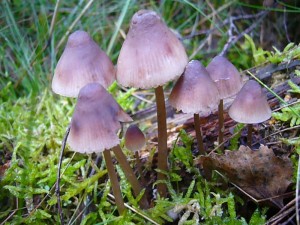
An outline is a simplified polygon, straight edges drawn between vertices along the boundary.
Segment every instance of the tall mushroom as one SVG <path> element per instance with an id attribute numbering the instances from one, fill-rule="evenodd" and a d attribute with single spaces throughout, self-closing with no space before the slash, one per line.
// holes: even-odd
<path id="1" fill-rule="evenodd" d="M 229 110 L 229 116 L 234 120 L 240 123 L 248 124 L 248 130 L 247 143 L 250 148 L 252 144 L 252 128 L 253 124 L 259 123 L 263 122 L 267 120 L 271 117 L 271 110 L 266 97 L 261 87 L 257 82 L 253 80 L 248 80 L 237 95 L 231 106 Z"/>
<path id="2" fill-rule="evenodd" d="M 132 120 L 121 108 L 111 95 L 98 83 L 90 83 L 82 88 L 79 93 L 78 101 L 75 108 L 71 123 L 69 137 L 67 141 L 72 149 L 77 152 L 84 153 L 103 152 L 108 168 L 109 176 L 114 176 L 109 168 L 111 167 L 109 158 L 111 157 L 108 151 L 110 148 L 114 152 L 119 163 L 131 185 L 136 196 L 141 192 L 142 188 L 129 164 L 128 163 L 125 156 L 119 146 L 119 139 L 117 133 L 121 127 L 120 122 L 128 122 Z M 148 208 L 147 203 L 145 198 L 143 198 L 140 203 L 142 208 Z M 118 191 L 119 187 L 113 187 L 114 193 Z M 122 209 L 119 205 L 118 207 L 122 212 Z M 116 182 L 113 177 L 112 178 L 115 184 Z"/>
<path id="3" fill-rule="evenodd" d="M 223 56 L 217 56 L 213 58 L 213 59 L 206 68 L 212 78 L 216 84 L 220 94 L 219 111 L 219 145 L 221 150 L 225 149 L 224 148 L 223 141 L 224 130 L 223 99 L 233 96 L 238 93 L 242 86 L 242 82 L 241 75 L 231 62 Z"/>
<path id="4" fill-rule="evenodd" d="M 155 88 L 157 110 L 158 130 L 158 168 L 163 171 L 168 171 L 167 160 L 167 142 L 166 119 L 165 100 L 162 86 L 169 81 L 176 79 L 181 75 L 188 60 L 184 47 L 174 34 L 169 29 L 155 12 L 147 10 L 139 10 L 133 17 L 131 21 L 130 27 L 125 40 L 122 46 L 117 63 L 117 81 L 122 85 L 128 87 L 132 87 L 145 89 L 150 88 Z M 158 186 L 158 192 L 162 197 L 166 197 L 166 186 L 161 182 Z M 158 173 L 158 180 L 164 180 L 166 176 L 162 173 Z"/>
<path id="5" fill-rule="evenodd" d="M 92 39 L 87 32 L 79 30 L 71 34 L 68 39 L 66 46 L 57 64 L 52 82 L 52 90 L 56 93 L 68 97 L 77 97 L 80 89 L 87 84 L 94 82 L 100 83 L 103 87 L 107 88 L 115 79 L 115 70 L 111 61 L 104 51 L 102 51 L 98 45 Z"/>
<path id="6" fill-rule="evenodd" d="M 195 60 L 191 60 L 188 64 L 183 75 L 179 78 L 174 87 L 169 97 L 169 101 L 172 106 L 177 109 L 185 113 L 194 113 L 194 119 L 196 135 L 198 147 L 200 154 L 205 154 L 205 151 L 202 138 L 199 115 L 202 116 L 206 116 L 217 109 L 220 98 L 219 97 L 219 93 L 215 83 L 213 81 L 206 70 L 199 61 Z"/>

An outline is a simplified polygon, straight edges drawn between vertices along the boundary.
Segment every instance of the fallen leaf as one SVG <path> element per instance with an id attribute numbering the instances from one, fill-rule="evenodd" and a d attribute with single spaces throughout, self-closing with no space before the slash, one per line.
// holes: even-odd
<path id="1" fill-rule="evenodd" d="M 10 161 L 6 162 L 4 165 L 0 165 L 0 181 L 4 175 L 6 171 L 10 166 Z"/>
<path id="2" fill-rule="evenodd" d="M 238 186 L 253 197 L 258 200 L 269 198 L 271 198 L 270 201 L 279 207 L 283 207 L 283 199 L 280 195 L 284 194 L 291 182 L 293 170 L 292 163 L 288 157 L 277 157 L 272 150 L 265 146 L 261 146 L 258 150 L 252 150 L 248 147 L 244 146 L 240 146 L 239 150 L 235 151 L 230 151 L 226 150 L 224 154 L 221 155 L 213 153 L 208 156 L 201 156 L 200 161 L 206 174 L 212 173 L 212 170 L 216 170 L 226 176 L 230 181 Z M 276 196 L 280 197 L 272 198 Z"/>

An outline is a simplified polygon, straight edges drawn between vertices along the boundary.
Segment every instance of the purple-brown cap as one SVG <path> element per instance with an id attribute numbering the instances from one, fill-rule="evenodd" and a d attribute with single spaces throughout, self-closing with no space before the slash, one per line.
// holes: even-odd
<path id="1" fill-rule="evenodd" d="M 77 103 L 73 114 L 69 136 L 67 141 L 72 149 L 77 152 L 84 153 L 101 152 L 107 149 L 109 149 L 119 144 L 119 139 L 117 133 L 121 127 L 120 122 L 128 122 L 133 120 L 121 108 L 111 95 L 106 90 L 104 87 L 97 83 L 89 83 L 80 90 Z"/>
<path id="2" fill-rule="evenodd" d="M 221 56 L 217 56 L 213 58 L 213 59 L 206 68 L 214 82 L 215 82 L 218 88 L 220 94 L 220 98 L 222 99 L 230 97 L 238 93 L 239 91 L 242 87 L 242 79 L 240 74 L 233 64 L 227 59 L 225 57 Z"/>
<path id="3" fill-rule="evenodd" d="M 117 81 L 122 85 L 128 87 L 142 88 L 143 89 L 151 88 L 163 85 L 169 81 L 178 78 L 182 73 L 188 61 L 187 55 L 183 46 L 176 36 L 169 29 L 161 19 L 157 13 L 147 10 L 139 10 L 132 18 L 129 31 L 121 49 L 117 64 Z"/>
<path id="4" fill-rule="evenodd" d="M 240 123 L 251 124 L 260 123 L 267 120 L 271 117 L 271 110 L 266 97 L 261 87 L 257 82 L 253 80 L 249 80 L 242 88 L 239 93 L 238 93 L 229 110 L 229 116 L 234 120 Z"/>
<path id="5" fill-rule="evenodd" d="M 198 113 L 202 116 L 206 116 L 217 109 L 220 100 L 218 90 L 215 83 L 212 80 L 204 66 L 200 62 L 196 60 L 191 60 L 188 64 L 183 75 L 179 78 L 174 87 L 169 97 L 169 101 L 172 106 L 178 110 L 182 110 L 184 113 Z"/>
<path id="6" fill-rule="evenodd" d="M 124 136 L 125 142 L 125 147 L 130 150 L 134 152 L 139 151 L 144 147 L 146 142 L 144 133 L 140 130 L 138 126 L 134 125 L 130 125 L 132 126 L 129 126 L 125 134 L 125 138 Z"/>
<path id="7" fill-rule="evenodd" d="M 71 34 L 68 39 L 65 49 L 59 60 L 55 70 L 52 82 L 52 90 L 56 93 L 68 97 L 77 97 L 80 89 L 84 86 L 89 83 L 95 82 L 99 83 L 106 88 L 115 80 L 115 71 L 114 66 L 109 58 L 92 39 L 87 32 L 78 30 Z"/>

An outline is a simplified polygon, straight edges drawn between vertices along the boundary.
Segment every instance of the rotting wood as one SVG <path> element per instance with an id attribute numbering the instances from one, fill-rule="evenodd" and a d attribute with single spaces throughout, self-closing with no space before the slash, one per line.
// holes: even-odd
<path id="1" fill-rule="evenodd" d="M 288 84 L 287 80 L 291 80 L 293 82 L 298 85 L 300 84 L 300 77 L 295 76 L 294 72 L 300 65 L 300 60 L 291 60 L 291 61 L 277 65 L 273 64 L 269 64 L 261 67 L 252 68 L 246 71 L 242 73 L 243 77 L 249 71 L 255 76 L 264 82 L 266 82 L 280 72 L 282 73 L 286 73 L 288 77 L 286 81 L 277 85 L 273 90 L 277 94 L 282 97 L 291 88 Z M 191 114 L 175 113 L 175 111 L 166 100 L 167 120 L 167 125 L 170 133 L 170 129 L 178 131 L 182 128 L 186 128 L 192 128 L 193 120 L 193 115 Z M 155 139 L 157 130 L 156 117 L 156 106 L 152 106 L 144 110 L 140 111 L 132 116 L 134 123 L 150 123 L 152 124 L 148 131 L 148 139 Z M 218 125 L 218 119 L 217 112 L 209 116 L 201 119 L 202 128 L 204 137 L 207 132 L 212 132 L 211 135 L 217 135 L 215 127 L 219 126 Z M 280 107 L 280 103 L 278 99 L 271 93 L 267 91 L 267 96 L 270 106 L 273 110 Z M 226 112 L 224 115 L 224 123 L 227 128 L 225 131 L 224 136 L 230 135 L 229 128 L 233 127 L 236 123 L 230 119 Z M 229 98 L 225 103 L 225 110 L 230 104 L 234 98 Z M 194 132 L 190 129 L 189 132 L 194 136 Z"/>

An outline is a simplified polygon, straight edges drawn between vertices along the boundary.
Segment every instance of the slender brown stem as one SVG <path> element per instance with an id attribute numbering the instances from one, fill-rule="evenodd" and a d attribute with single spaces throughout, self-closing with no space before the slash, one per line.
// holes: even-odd
<path id="1" fill-rule="evenodd" d="M 205 155 L 205 151 L 203 141 L 201 127 L 199 114 L 194 114 L 194 124 L 196 135 L 198 149 L 201 155 Z"/>
<path id="2" fill-rule="evenodd" d="M 223 103 L 223 99 L 221 99 L 219 103 L 218 109 L 219 113 L 219 149 L 222 151 L 224 151 L 224 143 L 223 145 L 224 137 L 224 116 Z"/>
<path id="3" fill-rule="evenodd" d="M 57 175 L 56 187 L 55 191 L 57 198 L 57 202 L 59 215 L 60 217 L 60 221 L 62 225 L 64 224 L 63 218 L 63 214 L 61 206 L 60 193 L 60 182 L 61 170 L 63 155 L 66 144 L 67 139 L 69 135 L 70 130 L 70 126 L 68 126 L 67 130 L 66 130 L 64 138 L 63 138 L 61 150 L 59 160 Z"/>
<path id="4" fill-rule="evenodd" d="M 137 197 L 140 193 L 142 191 L 142 187 L 129 164 L 126 157 L 121 149 L 119 145 L 116 146 L 112 148 L 112 149 L 116 157 L 116 158 L 125 174 L 132 187 L 134 194 Z M 139 203 L 140 203 L 141 208 L 145 209 L 148 208 L 148 204 L 145 194 L 140 201 Z"/>
<path id="5" fill-rule="evenodd" d="M 248 147 L 251 148 L 252 144 L 252 136 L 253 124 L 248 124 L 248 128 L 247 143 Z"/>
<path id="6" fill-rule="evenodd" d="M 124 201 L 123 200 L 117 175 L 113 164 L 111 154 L 109 150 L 104 150 L 103 153 L 107 169 L 110 181 L 111 181 L 112 188 L 115 199 L 115 200 L 119 214 L 121 215 L 124 213 L 125 209 Z"/>
<path id="7" fill-rule="evenodd" d="M 168 168 L 167 159 L 168 155 L 167 146 L 167 134 L 166 115 L 166 111 L 164 95 L 163 88 L 162 86 L 158 86 L 155 90 L 156 100 L 157 111 L 158 131 L 158 169 L 162 171 L 166 171 L 167 173 Z M 167 193 L 167 188 L 165 184 L 163 183 L 158 183 L 157 188 L 158 186 L 158 193 L 159 193 L 161 197 L 166 197 Z M 158 172 L 157 180 L 166 180 L 166 176 L 162 173 Z"/>
<path id="8" fill-rule="evenodd" d="M 139 153 L 137 150 L 135 153 L 136 164 L 139 175 L 141 179 L 141 183 L 144 184 L 144 180 L 145 180 L 142 174 L 142 166 Z"/>

